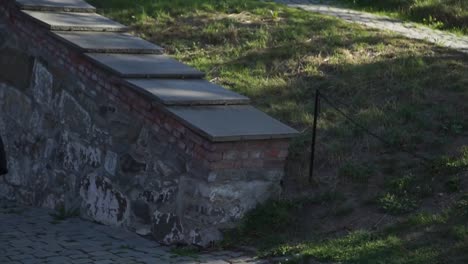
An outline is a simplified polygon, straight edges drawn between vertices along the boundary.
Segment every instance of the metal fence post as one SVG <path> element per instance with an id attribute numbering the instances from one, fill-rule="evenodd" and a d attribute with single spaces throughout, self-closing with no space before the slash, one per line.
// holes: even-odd
<path id="1" fill-rule="evenodd" d="M 312 138 L 311 149 L 310 169 L 309 172 L 309 183 L 311 183 L 312 182 L 314 166 L 315 151 L 316 139 L 317 129 L 317 125 L 319 113 L 320 92 L 317 88 L 315 95 L 314 117 L 313 124 Z"/>

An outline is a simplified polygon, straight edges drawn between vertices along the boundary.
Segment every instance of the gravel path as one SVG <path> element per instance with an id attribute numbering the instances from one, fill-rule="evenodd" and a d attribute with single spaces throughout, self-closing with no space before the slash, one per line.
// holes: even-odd
<path id="1" fill-rule="evenodd" d="M 286 4 L 289 6 L 303 9 L 311 12 L 315 12 L 340 18 L 349 22 L 361 24 L 371 28 L 393 31 L 409 38 L 423 40 L 434 43 L 441 46 L 454 49 L 464 53 L 468 53 L 468 36 L 460 36 L 444 31 L 436 30 L 413 23 L 407 22 L 403 22 L 399 20 L 384 16 L 376 15 L 364 12 L 357 11 L 345 8 L 333 6 L 333 1 L 303 0 L 275 0 L 276 2 Z"/>

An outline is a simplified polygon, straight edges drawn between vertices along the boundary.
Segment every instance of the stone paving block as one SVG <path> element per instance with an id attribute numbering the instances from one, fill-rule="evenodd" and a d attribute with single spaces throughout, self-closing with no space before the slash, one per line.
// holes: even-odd
<path id="1" fill-rule="evenodd" d="M 82 264 L 93 263 L 93 260 L 92 260 L 88 258 L 86 259 L 73 259 L 71 262 L 71 263 L 76 264 Z"/>
<path id="2" fill-rule="evenodd" d="M 248 140 L 259 139 L 284 138 L 290 138 L 298 133 L 296 130 L 276 120 L 251 106 L 208 106 L 184 107 L 174 106 L 167 109 L 183 122 L 207 137 L 211 140 L 219 142 L 222 141 Z"/>
<path id="3" fill-rule="evenodd" d="M 94 257 L 95 256 L 113 256 L 113 254 L 109 252 L 105 251 L 98 251 L 94 252 L 91 252 L 88 254 Z"/>
<path id="4" fill-rule="evenodd" d="M 58 12 L 51 12 L 33 11 L 23 10 L 22 12 L 35 20 L 35 21 L 51 30 L 64 31 L 101 31 L 122 32 L 127 31 L 127 27 L 112 20 L 94 13 Z"/>
<path id="5" fill-rule="evenodd" d="M 126 81 L 134 88 L 138 91 L 142 92 L 150 96 L 154 96 L 160 103 L 167 105 L 204 105 L 219 104 L 223 105 L 230 104 L 248 104 L 250 100 L 247 97 L 243 96 L 212 83 L 205 80 L 187 80 L 165 79 L 127 79 Z"/>
<path id="6" fill-rule="evenodd" d="M 119 54 L 110 54 L 88 53 L 85 55 L 99 65 L 113 72 L 122 77 L 131 78 L 200 78 L 204 77 L 204 73 L 164 55 L 141 55 Z"/>
<path id="7" fill-rule="evenodd" d="M 78 254 L 69 254 L 68 256 L 73 259 L 81 259 L 88 258 L 89 256 L 88 254 L 80 253 Z"/>
<path id="8" fill-rule="evenodd" d="M 111 264 L 115 263 L 111 260 L 97 260 L 92 263 L 96 264 Z"/>
<path id="9" fill-rule="evenodd" d="M 13 255 L 8 257 L 12 259 L 12 260 L 16 260 L 20 261 L 28 259 L 34 258 L 33 256 L 25 254 L 22 254 L 18 255 Z"/>
<path id="10" fill-rule="evenodd" d="M 44 251 L 35 251 L 37 252 L 33 252 L 32 255 L 38 258 L 45 258 L 54 256 L 58 256 L 58 254 L 54 252 Z"/>
<path id="11" fill-rule="evenodd" d="M 55 257 L 50 257 L 46 258 L 47 262 L 50 263 L 58 263 L 56 264 L 70 263 L 71 261 L 71 259 L 65 256 L 57 256 Z"/>
<path id="12" fill-rule="evenodd" d="M 186 260 L 184 261 L 176 260 L 173 262 L 171 263 L 177 264 L 175 263 L 180 264 L 196 264 L 200 263 L 200 262 L 193 260 Z M 226 261 L 225 264 L 228 264 Z"/>
<path id="13" fill-rule="evenodd" d="M 117 53 L 140 54 L 162 54 L 164 49 L 140 38 L 127 33 L 111 32 L 77 32 L 56 31 L 51 34 L 59 39 L 83 52 L 100 53 Z"/>
<path id="14" fill-rule="evenodd" d="M 95 7 L 94 7 L 82 0 L 16 0 L 18 6 L 22 9 L 28 10 L 45 11 L 56 11 L 77 12 L 94 12 L 96 11 Z"/>
<path id="15" fill-rule="evenodd" d="M 21 263 L 24 264 L 38 264 L 47 263 L 44 260 L 31 258 L 32 259 L 25 259 L 21 260 Z M 9 263 L 7 262 L 0 262 L 1 263 Z"/>
<path id="16" fill-rule="evenodd" d="M 207 264 L 226 264 L 230 263 L 219 258 L 213 257 L 209 258 L 207 258 L 202 260 L 200 263 Z"/>
<path id="17" fill-rule="evenodd" d="M 55 225 L 50 223 L 49 210 L 37 211 L 33 213 L 24 215 L 0 213 L 0 259 L 0 263 L 11 264 L 18 263 L 29 264 L 58 263 L 63 264 L 112 263 L 133 264 L 131 263 L 171 264 L 194 263 L 230 263 L 239 258 L 235 252 L 224 251 L 217 254 L 201 254 L 195 258 L 182 257 L 178 256 L 174 257 L 170 248 L 161 246 L 153 241 L 147 240 L 132 233 L 125 234 L 125 245 L 138 245 L 132 248 L 119 249 L 124 241 L 107 236 L 106 233 L 121 232 L 125 231 L 110 227 L 97 225 L 77 219 L 73 221 L 65 221 Z M 36 235 L 26 238 L 28 234 L 23 231 L 29 231 L 30 222 L 35 222 L 41 232 L 47 232 L 44 236 Z M 82 246 L 78 249 L 61 248 L 60 244 L 69 241 L 78 241 L 77 245 Z M 115 244 L 114 249 L 107 250 L 102 248 L 103 243 L 108 244 Z M 5 222 L 15 223 L 5 229 L 5 233 L 1 232 Z M 80 229 L 84 233 L 91 233 L 86 236 L 81 236 L 80 232 L 74 232 Z M 246 263 L 251 263 L 254 259 L 246 257 Z M 5 240 L 5 234 L 9 234 Z M 70 233 L 72 229 L 76 230 Z M 114 252 L 120 254 L 112 254 Z"/>

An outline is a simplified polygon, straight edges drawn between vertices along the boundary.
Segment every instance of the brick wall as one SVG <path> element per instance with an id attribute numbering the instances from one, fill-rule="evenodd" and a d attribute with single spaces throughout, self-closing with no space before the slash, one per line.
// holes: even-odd
<path id="1" fill-rule="evenodd" d="M 37 206 L 79 208 L 83 216 L 105 224 L 118 225 L 146 235 L 151 233 L 157 240 L 167 243 L 184 242 L 204 245 L 221 238 L 219 228 L 230 227 L 257 204 L 280 193 L 280 184 L 288 151 L 288 139 L 275 139 L 216 142 L 210 140 L 179 120 L 163 106 L 135 89 L 126 85 L 120 78 L 104 70 L 85 58 L 81 52 L 53 37 L 48 30 L 21 13 L 11 0 L 0 0 L 1 41 L 0 46 L 0 71 L 8 68 L 17 74 L 0 74 L 0 132 L 5 141 L 12 173 L 0 180 L 0 196 Z"/>

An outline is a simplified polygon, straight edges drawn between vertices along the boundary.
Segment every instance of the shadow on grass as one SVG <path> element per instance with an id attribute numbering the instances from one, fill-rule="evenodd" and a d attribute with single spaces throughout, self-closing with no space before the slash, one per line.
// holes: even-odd
<path id="1" fill-rule="evenodd" d="M 221 1 L 207 0 L 187 1 L 153 1 L 145 0 L 135 3 L 123 0 L 106 0 L 93 3 L 110 16 L 133 26 L 136 33 L 163 46 L 177 58 L 208 73 L 208 79 L 252 98 L 254 105 L 286 123 L 306 133 L 294 143 L 291 163 L 295 169 L 290 172 L 291 177 L 304 177 L 307 171 L 310 128 L 313 118 L 313 98 L 316 88 L 352 107 L 344 110 L 359 122 L 396 145 L 430 156 L 452 151 L 450 142 L 464 135 L 464 130 L 467 126 L 463 113 L 467 110 L 464 103 L 468 81 L 466 74 L 468 67 L 466 56 L 424 43 L 342 22 L 336 19 L 275 4 L 249 0 Z M 392 162 L 399 159 L 402 167 L 407 167 L 414 161 L 406 155 L 385 146 L 352 125 L 336 112 L 323 103 L 319 125 L 317 173 L 333 180 L 342 164 L 358 159 L 373 162 L 381 155 Z"/>
<path id="2" fill-rule="evenodd" d="M 467 118 L 468 60 L 466 56 L 421 42 L 407 39 L 390 34 L 343 23 L 336 19 L 261 1 L 222 1 L 200 0 L 191 2 L 181 1 L 140 1 L 138 6 L 125 0 L 104 0 L 97 3 L 105 14 L 131 25 L 136 33 L 165 47 L 171 55 L 207 73 L 210 80 L 252 98 L 254 105 L 286 123 L 306 132 L 292 143 L 287 180 L 299 181 L 298 187 L 311 188 L 306 184 L 310 130 L 314 108 L 313 97 L 316 89 L 351 106 L 341 108 L 360 123 L 393 144 L 437 160 L 443 155 L 452 156 L 464 145 L 468 145 Z M 398 150 L 386 146 L 357 128 L 326 104 L 322 104 L 318 138 L 315 186 L 341 196 L 339 205 L 348 200 L 357 200 L 355 207 L 362 207 L 366 201 L 374 201 L 376 197 L 389 192 L 385 184 L 388 178 L 399 178 L 410 173 L 436 186 L 444 182 L 438 178 L 432 182 L 434 178 L 418 161 Z M 324 260 L 363 263 L 356 260 L 375 259 L 381 254 L 386 260 L 397 259 L 407 241 L 398 235 L 377 235 L 365 233 L 312 247 L 314 257 L 318 255 Z M 282 201 L 253 213 L 262 230 L 251 228 L 245 233 L 246 243 L 262 242 L 264 246 L 283 244 L 293 236 L 314 236 L 315 226 L 308 226 L 306 230 L 298 229 L 295 214 L 305 213 L 299 202 Z M 319 198 L 311 203 L 315 206 L 309 216 L 337 201 L 337 195 L 332 199 Z M 334 246 L 340 251 L 332 256 L 352 254 L 348 248 L 360 255 L 355 258 L 327 257 Z M 336 215 L 350 213 L 349 206 L 335 211 Z M 300 223 L 304 226 L 318 224 L 316 220 Z M 396 199 L 392 208 L 398 208 L 400 200 Z M 337 218 L 326 218 L 333 225 Z M 422 252 L 430 251 L 423 246 Z M 357 215 L 362 219 L 368 215 Z M 356 248 L 351 246 L 357 241 Z M 391 204 L 394 200 L 386 199 Z"/>
<path id="3" fill-rule="evenodd" d="M 423 212 L 414 214 L 405 219 L 383 228 L 377 231 L 372 229 L 351 231 L 344 235 L 338 237 L 318 235 L 314 238 L 305 241 L 301 240 L 300 229 L 293 232 L 290 225 L 296 220 L 288 220 L 282 215 L 298 215 L 293 211 L 302 209 L 302 205 L 313 202 L 324 202 L 319 200 L 280 202 L 272 202 L 265 205 L 255 212 L 248 215 L 244 223 L 236 232 L 246 238 L 254 238 L 259 235 L 261 240 L 255 239 L 256 243 L 260 241 L 261 255 L 265 258 L 289 256 L 290 263 L 328 263 L 332 262 L 345 263 L 412 263 L 428 264 L 445 263 L 466 263 L 468 256 L 465 251 L 468 244 L 468 227 L 465 223 L 468 219 L 467 194 L 460 193 L 451 207 L 440 213 Z"/>

